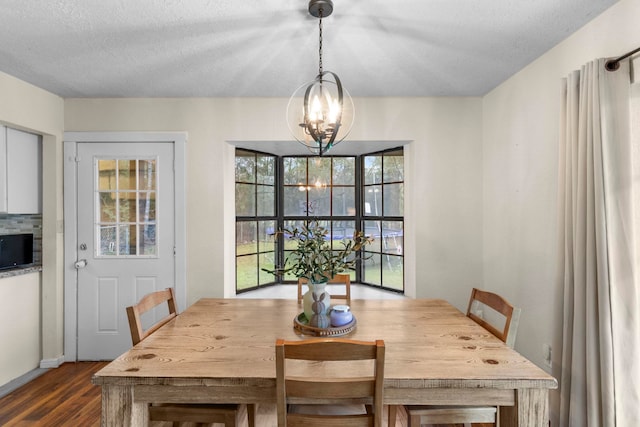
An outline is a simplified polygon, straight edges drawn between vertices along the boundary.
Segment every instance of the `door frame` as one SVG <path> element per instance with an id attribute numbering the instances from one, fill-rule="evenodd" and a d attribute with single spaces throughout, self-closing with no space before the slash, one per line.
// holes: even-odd
<path id="1" fill-rule="evenodd" d="M 174 170 L 175 272 L 175 290 L 180 312 L 185 309 L 186 301 L 186 172 L 186 144 L 188 137 L 187 132 L 65 132 L 63 145 L 64 167 L 64 224 L 59 224 L 58 233 L 63 233 L 64 255 L 63 271 L 64 281 L 64 361 L 69 362 L 77 362 L 78 328 L 78 309 L 77 302 L 78 292 L 77 271 L 73 263 L 78 259 L 77 226 L 77 149 L 79 143 L 124 143 L 128 142 L 145 143 L 171 142 L 174 146 Z"/>

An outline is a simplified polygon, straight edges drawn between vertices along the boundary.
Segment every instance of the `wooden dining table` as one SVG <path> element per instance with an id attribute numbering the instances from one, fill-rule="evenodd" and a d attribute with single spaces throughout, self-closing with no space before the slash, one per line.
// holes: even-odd
<path id="1" fill-rule="evenodd" d="M 278 299 L 205 299 L 198 301 L 169 323 L 107 365 L 93 376 L 92 382 L 102 387 L 102 426 L 144 426 L 148 424 L 148 405 L 152 402 L 175 403 L 275 403 L 275 339 L 303 340 L 316 338 L 294 327 L 294 320 L 303 309 L 296 300 Z M 390 405 L 423 404 L 446 405 L 499 405 L 502 426 L 548 426 L 548 390 L 558 388 L 556 379 L 495 337 L 443 299 L 407 299 L 388 300 L 351 300 L 351 307 L 357 326 L 344 337 L 360 340 L 383 339 L 386 346 L 384 403 Z"/>

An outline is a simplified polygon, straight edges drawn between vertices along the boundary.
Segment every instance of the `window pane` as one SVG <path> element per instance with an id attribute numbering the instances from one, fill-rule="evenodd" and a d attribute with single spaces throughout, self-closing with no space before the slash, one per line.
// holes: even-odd
<path id="1" fill-rule="evenodd" d="M 119 222 L 136 222 L 136 192 L 125 192 L 123 193 L 119 193 Z"/>
<path id="2" fill-rule="evenodd" d="M 331 185 L 331 158 L 325 157 L 313 157 L 308 159 L 308 167 L 309 175 L 308 183 L 312 186 L 319 186 L 318 184 L 325 186 Z"/>
<path id="3" fill-rule="evenodd" d="M 363 260 L 364 267 L 362 276 L 364 281 L 371 284 L 378 285 L 382 284 L 380 263 L 381 263 L 381 254 L 373 254 L 367 251 L 365 256 L 367 259 Z"/>
<path id="4" fill-rule="evenodd" d="M 383 184 L 384 210 L 384 216 L 402 216 L 404 208 L 403 204 L 404 200 L 403 188 L 403 184 Z"/>
<path id="5" fill-rule="evenodd" d="M 262 221 L 258 222 L 258 227 L 260 239 L 259 243 L 258 252 L 275 251 L 276 249 L 276 240 L 274 234 L 276 231 L 276 225 L 275 221 L 271 220 L 272 221 Z"/>
<path id="6" fill-rule="evenodd" d="M 309 201 L 308 206 L 308 210 L 307 215 L 312 216 L 330 216 L 330 193 L 327 188 L 320 188 L 312 187 L 308 192 Z"/>
<path id="7" fill-rule="evenodd" d="M 119 229 L 119 255 L 137 255 L 136 245 L 137 239 L 136 231 L 137 225 L 121 225 L 117 228 Z"/>
<path id="8" fill-rule="evenodd" d="M 355 185 L 355 158 L 353 157 L 343 158 L 333 158 L 333 185 Z"/>
<path id="9" fill-rule="evenodd" d="M 261 285 L 275 282 L 276 278 L 273 274 L 268 273 L 261 269 L 265 268 L 272 271 L 275 267 L 274 260 L 275 252 L 266 252 L 258 255 L 259 263 L 259 269 L 258 273 L 259 283 Z"/>
<path id="10" fill-rule="evenodd" d="M 116 250 L 116 225 L 110 225 L 106 226 L 102 225 L 104 226 L 99 226 L 99 236 L 100 240 L 98 256 L 110 255 L 117 255 Z"/>
<path id="11" fill-rule="evenodd" d="M 285 250 L 284 255 L 284 259 L 289 261 L 285 264 L 288 267 L 295 263 L 295 257 L 296 257 L 295 253 L 289 250 Z M 291 273 L 286 273 L 284 276 L 284 280 L 292 280 L 297 281 L 297 277 Z M 287 239 L 285 239 L 285 248 L 294 248 L 297 246 L 295 242 L 289 241 L 287 243 Z"/>
<path id="12" fill-rule="evenodd" d="M 139 160 L 139 190 L 156 190 L 156 160 Z"/>
<path id="13" fill-rule="evenodd" d="M 98 187 L 99 190 L 116 190 L 116 182 L 115 178 L 116 174 L 116 160 L 98 160 L 98 174 L 99 178 Z"/>
<path id="14" fill-rule="evenodd" d="M 265 184 L 274 185 L 275 181 L 275 157 L 271 156 L 259 155 L 258 153 L 257 158 L 257 183 L 261 184 Z"/>
<path id="15" fill-rule="evenodd" d="M 302 189 L 298 187 L 284 187 L 284 216 L 295 216 L 306 215 L 307 209 L 307 195 L 306 188 L 302 186 Z"/>
<path id="16" fill-rule="evenodd" d="M 383 252 L 399 255 L 403 255 L 403 229 L 402 231 L 403 223 L 400 221 L 383 221 L 382 238 L 383 248 Z"/>
<path id="17" fill-rule="evenodd" d="M 116 206 L 115 201 L 116 193 L 110 192 L 100 192 L 99 194 L 100 202 L 99 200 L 100 205 L 99 220 L 101 222 L 116 222 Z"/>
<path id="18" fill-rule="evenodd" d="M 255 253 L 257 252 L 257 239 L 256 222 L 241 221 L 236 223 L 236 254 L 239 255 Z"/>
<path id="19" fill-rule="evenodd" d="M 403 150 L 393 151 L 394 152 L 385 153 L 384 158 L 383 176 L 384 182 L 395 182 L 404 181 L 404 163 Z"/>
<path id="20" fill-rule="evenodd" d="M 257 216 L 273 216 L 275 212 L 275 187 L 270 186 L 258 185 L 257 188 L 257 200 L 258 204 L 257 211 Z"/>
<path id="21" fill-rule="evenodd" d="M 136 183 L 136 160 L 118 160 L 118 185 L 120 190 L 135 190 L 137 186 Z"/>
<path id="22" fill-rule="evenodd" d="M 353 238 L 355 227 L 355 221 L 333 221 L 331 230 L 332 234 L 332 248 L 340 250 L 344 248 L 344 246 L 341 242 L 344 240 L 351 239 Z"/>
<path id="23" fill-rule="evenodd" d="M 365 235 L 374 239 L 366 248 L 367 251 L 380 252 L 381 250 L 382 235 L 381 230 L 381 223 L 378 221 L 364 221 L 364 231 Z"/>
<path id="24" fill-rule="evenodd" d="M 240 182 L 255 183 L 255 169 L 256 163 L 255 158 L 255 154 L 253 153 L 240 150 L 236 150 L 235 167 L 235 181 Z"/>
<path id="25" fill-rule="evenodd" d="M 140 254 L 145 255 L 156 255 L 156 224 L 145 224 L 140 226 L 140 233 L 141 237 L 140 242 Z"/>
<path id="26" fill-rule="evenodd" d="M 356 211 L 355 206 L 355 187 L 333 187 L 333 192 L 332 196 L 333 198 L 332 207 L 334 216 L 355 216 Z"/>
<path id="27" fill-rule="evenodd" d="M 382 185 L 376 185 L 374 186 L 365 187 L 364 194 L 364 216 L 382 216 Z"/>
<path id="28" fill-rule="evenodd" d="M 156 207 L 155 192 L 148 192 L 139 194 L 139 222 L 146 222 L 155 221 L 156 217 Z"/>
<path id="29" fill-rule="evenodd" d="M 241 290 L 256 287 L 258 283 L 257 268 L 258 270 L 257 262 L 258 258 L 257 255 L 248 255 L 246 256 L 240 256 L 236 258 L 236 286 L 237 290 Z"/>
<path id="30" fill-rule="evenodd" d="M 382 255 L 382 281 L 385 287 L 398 290 L 403 290 L 403 261 L 402 257 L 390 255 Z"/>
<path id="31" fill-rule="evenodd" d="M 382 158 L 381 154 L 376 156 L 365 156 L 364 161 L 364 185 L 374 184 L 378 184 L 382 182 Z"/>
<path id="32" fill-rule="evenodd" d="M 306 158 L 298 158 L 288 157 L 284 159 L 284 184 L 287 185 L 305 184 L 306 186 L 307 180 L 306 178 L 307 174 L 307 162 Z"/>
<path id="33" fill-rule="evenodd" d="M 254 216 L 256 212 L 255 201 L 255 185 L 251 184 L 242 184 L 236 183 L 236 216 Z"/>
<path id="34" fill-rule="evenodd" d="M 303 225 L 304 226 L 306 221 L 298 220 L 287 220 L 289 221 L 284 221 L 284 228 L 288 230 L 292 231 L 296 229 L 301 229 Z M 293 246 L 289 246 L 287 242 L 290 242 L 290 239 L 285 239 L 285 248 L 288 249 L 292 247 Z"/>

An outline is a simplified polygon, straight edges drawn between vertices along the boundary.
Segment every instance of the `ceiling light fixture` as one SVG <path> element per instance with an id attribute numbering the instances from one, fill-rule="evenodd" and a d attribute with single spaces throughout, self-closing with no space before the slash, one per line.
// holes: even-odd
<path id="1" fill-rule="evenodd" d="M 310 14 L 319 19 L 319 61 L 318 74 L 312 82 L 306 83 L 296 90 L 290 99 L 287 109 L 287 121 L 289 128 L 296 140 L 306 146 L 313 154 L 322 156 L 346 137 L 350 131 L 353 123 L 354 113 L 353 102 L 348 92 L 344 89 L 338 76 L 332 72 L 323 70 L 322 55 L 323 40 L 322 25 L 322 19 L 330 15 L 333 11 L 333 2 L 329 0 L 310 0 L 308 9 Z"/>

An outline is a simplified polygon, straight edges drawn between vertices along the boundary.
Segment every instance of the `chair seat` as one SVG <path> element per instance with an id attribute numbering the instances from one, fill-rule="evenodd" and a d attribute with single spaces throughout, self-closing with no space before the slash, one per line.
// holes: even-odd
<path id="1" fill-rule="evenodd" d="M 446 424 L 469 423 L 496 422 L 497 407 L 465 406 L 406 406 L 410 427 L 416 427 L 425 424 Z"/>

